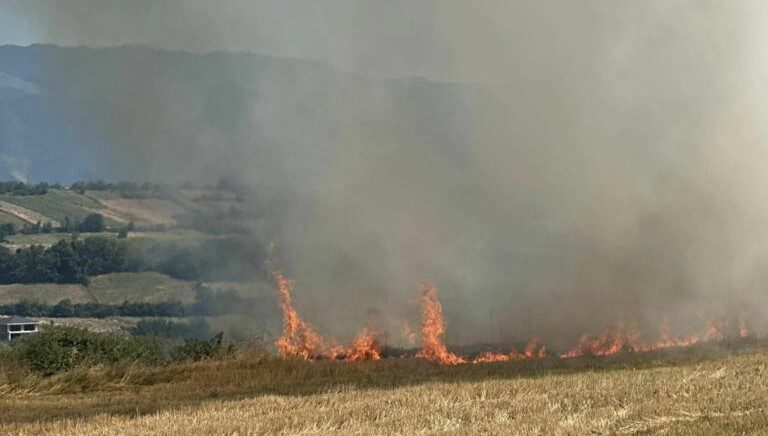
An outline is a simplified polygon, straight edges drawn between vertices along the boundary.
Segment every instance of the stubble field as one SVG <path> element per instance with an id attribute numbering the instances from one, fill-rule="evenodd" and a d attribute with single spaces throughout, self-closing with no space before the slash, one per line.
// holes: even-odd
<path id="1" fill-rule="evenodd" d="M 604 358 L 550 359 L 449 367 L 442 367 L 414 358 L 391 359 L 375 362 L 300 361 L 250 354 L 224 360 L 156 367 L 131 365 L 77 370 L 45 379 L 7 369 L 1 374 L 3 395 L 0 404 L 0 431 L 4 434 L 64 433 L 69 434 L 257 434 L 269 433 L 306 434 L 477 433 L 532 434 L 634 434 L 641 433 L 702 434 L 768 432 L 768 351 L 760 346 L 732 351 L 716 346 L 641 355 L 627 355 Z"/>

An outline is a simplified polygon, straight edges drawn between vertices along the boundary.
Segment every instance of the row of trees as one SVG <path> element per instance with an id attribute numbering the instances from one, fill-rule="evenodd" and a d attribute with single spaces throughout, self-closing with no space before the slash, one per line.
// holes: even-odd
<path id="1" fill-rule="evenodd" d="M 0 194 L 7 194 L 19 196 L 36 195 L 43 195 L 47 193 L 49 189 L 62 189 L 62 186 L 58 184 L 38 183 L 34 184 L 26 183 L 18 181 L 0 181 Z"/>
<path id="2" fill-rule="evenodd" d="M 266 302 L 251 298 L 243 297 L 233 291 L 227 290 L 215 292 L 201 286 L 197 292 L 195 300 L 190 303 L 183 303 L 177 300 L 170 300 L 158 302 L 132 302 L 126 301 L 119 304 L 113 304 L 92 302 L 82 303 L 73 303 L 70 299 L 65 299 L 53 305 L 45 302 L 26 300 L 22 300 L 16 303 L 0 305 L 0 313 L 7 315 L 14 315 L 32 317 L 71 318 L 103 318 L 116 316 L 133 317 L 185 317 L 218 316 L 239 313 L 249 313 L 256 308 L 263 306 Z"/>
<path id="3" fill-rule="evenodd" d="M 148 198 L 168 198 L 170 195 L 170 189 L 163 184 L 149 183 L 119 182 L 115 183 L 100 180 L 96 181 L 82 181 L 71 184 L 70 189 L 81 194 L 85 193 L 85 191 L 113 191 L 118 193 L 123 198 L 133 198 L 137 199 Z"/>
<path id="4" fill-rule="evenodd" d="M 0 224 L 0 235 L 3 239 L 18 234 L 30 234 L 71 233 L 76 232 L 93 233 L 104 232 L 107 228 L 105 219 L 101 214 L 93 213 L 88 215 L 81 221 L 75 221 L 65 216 L 65 221 L 58 227 L 54 227 L 51 222 L 47 222 L 43 223 L 39 221 L 34 224 L 25 223 L 22 227 L 12 223 L 4 223 Z M 133 230 L 134 226 L 131 222 L 126 228 L 120 230 L 120 232 L 126 232 Z"/>
<path id="5" fill-rule="evenodd" d="M 19 249 L 14 252 L 0 246 L 0 284 L 31 283 L 75 283 L 88 284 L 88 277 L 118 272 L 156 271 L 178 279 L 193 280 L 247 279 L 264 275 L 265 250 L 258 243 L 242 241 L 236 238 L 218 238 L 209 240 L 196 247 L 181 246 L 174 243 L 138 241 L 95 236 L 82 239 L 63 239 L 50 247 L 34 246 Z"/>

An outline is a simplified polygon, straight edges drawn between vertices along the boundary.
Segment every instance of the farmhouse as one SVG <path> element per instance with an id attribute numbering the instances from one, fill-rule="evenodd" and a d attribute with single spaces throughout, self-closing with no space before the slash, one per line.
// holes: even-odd
<path id="1" fill-rule="evenodd" d="M 0 318 L 0 340 L 9 340 L 16 339 L 25 335 L 37 332 L 40 321 L 38 321 L 16 315 L 8 317 Z"/>

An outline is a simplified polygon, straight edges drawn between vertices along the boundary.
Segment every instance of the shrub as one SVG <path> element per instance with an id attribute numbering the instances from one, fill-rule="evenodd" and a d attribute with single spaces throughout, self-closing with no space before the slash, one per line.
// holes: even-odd
<path id="1" fill-rule="evenodd" d="M 224 344 L 223 335 L 221 332 L 209 340 L 198 340 L 190 339 L 186 340 L 180 345 L 175 348 L 172 353 L 173 360 L 187 360 L 196 361 L 229 356 L 235 353 L 235 347 L 231 344 Z"/>
<path id="2" fill-rule="evenodd" d="M 212 333 L 208 322 L 201 318 L 197 318 L 186 322 L 175 322 L 170 320 L 160 319 L 143 319 L 138 322 L 136 326 L 130 329 L 131 334 L 139 336 L 157 336 L 178 339 L 191 339 L 206 340 L 212 337 Z"/>
<path id="3" fill-rule="evenodd" d="M 162 355 L 158 342 L 146 339 L 125 337 L 114 335 L 103 335 L 80 328 L 73 327 L 45 326 L 42 331 L 23 340 L 18 345 L 17 352 L 22 361 L 26 362 L 31 369 L 44 375 L 50 375 L 60 372 L 69 370 L 81 364 L 99 364 L 114 363 L 122 361 L 137 361 L 154 362 L 162 360 Z"/>
<path id="4" fill-rule="evenodd" d="M 89 232 L 93 233 L 102 232 L 105 230 L 105 222 L 104 217 L 100 214 L 96 213 L 92 213 L 85 217 L 83 221 L 80 224 L 78 230 L 81 232 Z"/>

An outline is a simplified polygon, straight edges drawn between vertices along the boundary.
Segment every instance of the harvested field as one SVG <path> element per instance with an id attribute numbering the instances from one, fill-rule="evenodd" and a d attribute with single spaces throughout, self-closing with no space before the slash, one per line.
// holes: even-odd
<path id="1" fill-rule="evenodd" d="M 78 284 L 10 284 L 8 285 L 0 285 L 0 304 L 14 303 L 23 300 L 39 301 L 54 304 L 64 299 L 69 299 L 74 303 L 83 303 L 95 301 L 86 288 Z"/>
<path id="2" fill-rule="evenodd" d="M 153 272 L 142 272 L 140 273 L 116 273 L 92 277 L 89 290 L 99 302 L 117 304 L 127 301 L 159 302 L 169 300 L 177 300 L 188 303 L 194 299 L 196 283 L 174 279 L 164 274 Z"/>
<path id="3" fill-rule="evenodd" d="M 264 434 L 389 434 L 393 433 L 622 434 L 670 432 L 676 434 L 728 434 L 768 431 L 768 350 L 757 348 L 730 354 L 725 350 L 709 347 L 646 355 L 630 355 L 613 357 L 441 367 L 418 359 L 394 359 L 363 363 L 330 361 L 308 362 L 246 355 L 231 360 L 153 368 L 130 365 L 108 369 L 79 370 L 48 379 L 4 382 L 6 391 L 23 383 L 25 392 L 4 396 L 0 431 L 9 434 Z"/>
<path id="4" fill-rule="evenodd" d="M 113 220 L 125 223 L 132 221 L 139 226 L 176 226 L 176 221 L 175 216 L 184 212 L 185 209 L 177 203 L 167 200 L 150 198 L 146 199 L 128 199 L 116 197 L 113 192 L 89 191 L 88 195 L 97 200 L 107 209 L 99 212 Z"/>
<path id="5" fill-rule="evenodd" d="M 39 301 L 43 301 L 54 304 L 64 299 L 69 299 L 73 302 L 90 302 L 94 301 L 117 304 L 127 301 L 136 302 L 157 302 L 169 300 L 178 300 L 184 302 L 194 301 L 195 291 L 195 282 L 177 280 L 163 274 L 152 272 L 141 273 L 116 273 L 92 277 L 89 287 L 76 284 L 57 284 L 51 283 L 0 285 L 0 303 L 13 303 L 24 299 Z"/>
<path id="6" fill-rule="evenodd" d="M 97 201 L 88 197 L 69 190 L 51 189 L 44 195 L 37 195 L 17 196 L 5 194 L 0 196 L 0 200 L 9 203 L 14 206 L 23 208 L 32 211 L 36 214 L 43 217 L 47 217 L 47 220 L 54 220 L 58 222 L 63 222 L 67 217 L 74 221 L 79 221 L 85 218 L 89 214 L 95 212 L 101 213 L 104 206 Z M 113 225 L 117 224 L 113 220 L 107 219 L 107 225 Z M 35 217 L 30 217 L 29 220 L 35 220 Z"/>

